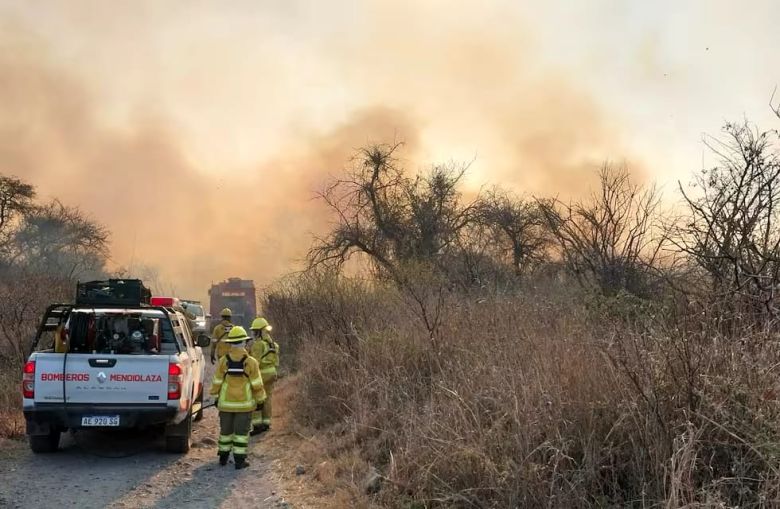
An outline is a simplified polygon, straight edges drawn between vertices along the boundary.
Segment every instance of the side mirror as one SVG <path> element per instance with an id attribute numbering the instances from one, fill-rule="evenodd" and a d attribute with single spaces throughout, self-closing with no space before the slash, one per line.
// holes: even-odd
<path id="1" fill-rule="evenodd" d="M 197 346 L 202 347 L 200 348 L 205 348 L 209 346 L 211 342 L 210 338 L 206 335 L 204 334 L 200 334 L 197 339 Z"/>

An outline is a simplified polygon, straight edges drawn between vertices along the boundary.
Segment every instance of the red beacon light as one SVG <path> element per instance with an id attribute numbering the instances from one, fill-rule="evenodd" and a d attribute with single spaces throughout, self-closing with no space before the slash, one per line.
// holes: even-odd
<path id="1" fill-rule="evenodd" d="M 170 297 L 161 297 L 157 296 L 155 297 L 151 297 L 150 304 L 157 307 L 172 307 L 181 306 L 181 302 L 178 298 Z"/>

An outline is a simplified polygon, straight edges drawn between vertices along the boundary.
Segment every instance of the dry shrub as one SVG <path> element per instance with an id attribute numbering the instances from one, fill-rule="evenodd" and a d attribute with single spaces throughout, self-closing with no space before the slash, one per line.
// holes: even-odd
<path id="1" fill-rule="evenodd" d="M 0 272 L 0 361 L 21 364 L 29 354 L 33 337 L 39 325 L 46 307 L 54 303 L 71 301 L 75 284 L 66 278 L 39 274 L 17 269 Z"/>
<path id="2" fill-rule="evenodd" d="M 0 436 L 15 436 L 24 432 L 23 419 L 21 412 L 21 372 L 23 364 L 29 354 L 33 337 L 46 307 L 52 303 L 67 300 L 74 285 L 65 279 L 52 276 L 29 273 L 19 270 L 0 272 Z"/>
<path id="3" fill-rule="evenodd" d="M 294 367 L 299 361 L 297 353 L 305 339 L 313 339 L 348 351 L 356 347 L 356 323 L 363 329 L 384 330 L 392 325 L 393 317 L 379 311 L 388 298 L 386 293 L 359 280 L 348 280 L 328 272 L 309 272 L 296 277 L 290 277 L 277 284 L 273 291 L 267 295 L 263 309 L 272 319 L 273 324 L 284 338 L 284 367 Z"/>
<path id="4" fill-rule="evenodd" d="M 574 291 L 564 282 L 545 281 L 522 294 L 474 298 L 448 294 L 444 300 L 440 330 L 433 338 L 401 292 L 333 278 L 287 289 L 286 300 L 270 312 L 285 338 L 289 329 L 299 335 L 300 391 L 294 405 L 295 419 L 328 434 L 334 449 L 360 447 L 366 460 L 379 467 L 387 481 L 375 501 L 394 507 L 480 507 L 727 506 L 756 507 L 777 502 L 780 459 L 776 367 L 780 362 L 778 338 L 754 335 L 734 339 L 716 335 L 710 315 L 655 305 L 622 296 L 606 299 Z M 312 336 L 295 324 L 308 322 L 322 324 Z M 296 313 L 276 314 L 293 305 Z"/>
<path id="5" fill-rule="evenodd" d="M 16 364 L 0 362 L 0 394 L 0 438 L 12 438 L 22 436 L 25 431 L 24 419 L 21 413 L 21 371 Z"/>

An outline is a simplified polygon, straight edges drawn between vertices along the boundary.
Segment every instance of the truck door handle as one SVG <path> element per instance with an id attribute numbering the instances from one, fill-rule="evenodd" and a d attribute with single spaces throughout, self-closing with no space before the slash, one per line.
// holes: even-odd
<path id="1" fill-rule="evenodd" d="M 96 368 L 111 368 L 115 366 L 117 361 L 116 359 L 109 359 L 91 358 L 88 362 L 91 367 Z"/>

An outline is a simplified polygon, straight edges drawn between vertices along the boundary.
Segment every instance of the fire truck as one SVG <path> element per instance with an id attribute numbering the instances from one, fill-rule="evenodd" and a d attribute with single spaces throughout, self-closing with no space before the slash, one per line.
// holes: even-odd
<path id="1" fill-rule="evenodd" d="M 256 296 L 254 281 L 237 278 L 230 278 L 225 281 L 212 285 L 208 292 L 210 303 L 210 310 L 211 320 L 210 329 L 219 322 L 221 309 L 230 308 L 232 312 L 232 320 L 234 324 L 244 326 L 248 330 L 251 323 L 257 315 Z"/>

